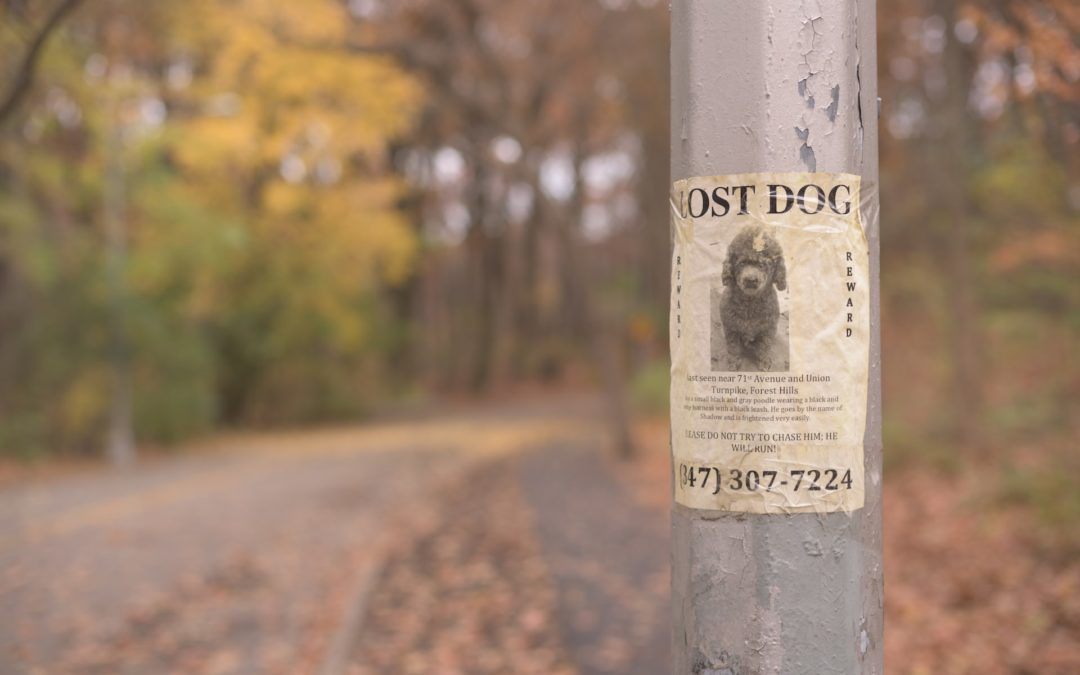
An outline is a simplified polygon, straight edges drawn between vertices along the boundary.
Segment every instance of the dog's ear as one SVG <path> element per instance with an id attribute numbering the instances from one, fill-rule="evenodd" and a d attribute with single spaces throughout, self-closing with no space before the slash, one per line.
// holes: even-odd
<path id="1" fill-rule="evenodd" d="M 733 269 L 732 256 L 728 255 L 723 262 L 721 280 L 723 286 L 728 287 L 735 284 Z"/>
<path id="2" fill-rule="evenodd" d="M 787 288 L 787 277 L 785 260 L 782 253 L 775 258 L 775 267 L 773 277 L 774 283 L 778 291 L 785 291 Z"/>

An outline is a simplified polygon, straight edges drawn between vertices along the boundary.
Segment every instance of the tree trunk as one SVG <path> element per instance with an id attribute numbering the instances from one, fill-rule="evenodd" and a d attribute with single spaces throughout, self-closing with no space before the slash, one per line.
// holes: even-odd
<path id="1" fill-rule="evenodd" d="M 131 382 L 131 361 L 130 346 L 127 334 L 127 290 L 125 281 L 127 252 L 126 213 L 125 202 L 124 131 L 115 104 L 111 113 L 111 122 L 107 150 L 107 166 L 104 202 L 104 216 L 106 232 L 107 260 L 111 313 L 110 321 L 111 327 L 109 356 L 112 384 L 109 412 L 106 453 L 111 464 L 117 467 L 126 467 L 135 461 Z"/>
<path id="2" fill-rule="evenodd" d="M 568 291 L 572 294 L 576 305 L 576 322 L 582 335 L 588 342 L 593 359 L 598 369 L 603 385 L 608 408 L 609 423 L 615 455 L 622 459 L 632 458 L 636 453 L 631 429 L 622 368 L 619 362 L 619 349 L 610 336 L 606 324 L 592 297 L 592 282 L 585 270 L 582 260 L 582 244 L 578 235 L 586 204 L 582 174 L 582 165 L 586 157 L 587 120 L 583 112 L 579 117 L 574 162 L 574 191 L 568 207 L 569 217 L 556 222 L 556 233 L 562 260 L 567 278 Z"/>
<path id="3" fill-rule="evenodd" d="M 950 308 L 951 359 L 953 366 L 953 413 L 956 417 L 956 429 L 961 439 L 970 443 L 978 437 L 983 405 L 982 341 L 979 323 L 980 315 L 977 288 L 978 280 L 972 258 L 972 236 L 977 216 L 969 191 L 970 163 L 978 146 L 974 125 L 970 119 L 969 96 L 975 66 L 972 54 L 956 39 L 954 30 L 958 9 L 956 0 L 942 0 L 940 10 L 946 21 L 946 42 L 944 57 L 947 81 L 942 113 L 943 127 L 939 144 L 937 191 L 939 205 L 949 217 L 945 256 L 946 279 L 948 283 L 946 295 Z"/>

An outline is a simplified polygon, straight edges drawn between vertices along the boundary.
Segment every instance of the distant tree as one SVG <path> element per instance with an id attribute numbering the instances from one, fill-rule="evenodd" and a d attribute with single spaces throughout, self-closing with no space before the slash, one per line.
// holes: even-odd
<path id="1" fill-rule="evenodd" d="M 397 207 L 405 188 L 388 167 L 389 142 L 411 127 L 424 92 L 388 58 L 354 53 L 345 48 L 346 9 L 334 0 L 295 4 L 264 0 L 139 3 L 132 0 L 104 0 L 88 4 L 57 31 L 37 65 L 35 82 L 0 132 L 0 409 L 0 448 L 25 454 L 43 449 L 98 450 L 104 445 L 123 449 L 132 425 L 141 441 L 171 440 L 220 422 L 284 422 L 355 413 L 371 403 L 388 381 L 384 357 L 397 332 L 386 306 L 386 289 L 400 284 L 416 261 L 417 238 Z"/>
<path id="2" fill-rule="evenodd" d="M 982 436 L 988 377 L 986 310 L 992 279 L 985 274 L 985 262 L 992 249 L 1015 236 L 1057 227 L 1062 220 L 1075 219 L 1077 206 L 1068 204 L 1069 187 L 1053 175 L 1080 175 L 1080 107 L 1080 16 L 1072 3 L 1055 0 L 949 0 L 945 2 L 895 0 L 881 4 L 882 24 L 893 28 L 881 34 L 883 118 L 883 180 L 895 196 L 884 224 L 886 247 L 895 261 L 922 255 L 932 260 L 945 283 L 943 327 L 948 351 L 943 355 L 951 372 L 950 413 L 954 434 L 972 441 Z M 1043 181 L 1005 181 L 997 199 L 985 191 L 991 176 L 1042 175 Z M 1002 205 L 1041 202 L 1022 217 Z M 1018 175 L 1014 161 L 1027 165 Z"/>

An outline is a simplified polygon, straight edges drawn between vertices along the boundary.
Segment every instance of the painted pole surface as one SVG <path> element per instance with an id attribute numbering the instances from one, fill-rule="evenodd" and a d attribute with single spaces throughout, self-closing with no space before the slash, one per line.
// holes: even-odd
<path id="1" fill-rule="evenodd" d="M 865 506 L 855 512 L 760 514 L 697 510 L 673 505 L 673 674 L 736 675 L 755 673 L 838 675 L 882 673 L 883 589 L 881 521 L 881 438 L 877 92 L 876 9 L 874 0 L 672 0 L 672 180 L 757 172 L 854 173 L 862 178 L 862 216 L 870 251 L 870 359 L 866 430 L 864 438 Z"/>

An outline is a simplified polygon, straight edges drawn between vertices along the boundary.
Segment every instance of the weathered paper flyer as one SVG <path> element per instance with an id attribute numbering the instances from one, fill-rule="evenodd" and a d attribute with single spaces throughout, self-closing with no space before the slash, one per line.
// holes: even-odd
<path id="1" fill-rule="evenodd" d="M 870 333 L 869 251 L 860 215 L 860 177 L 846 174 L 792 173 L 788 174 L 750 174 L 693 178 L 675 183 L 672 195 L 673 249 L 670 333 L 672 363 L 671 416 L 676 502 L 692 508 L 757 513 L 855 511 L 864 505 L 863 443 L 866 423 Z"/>

